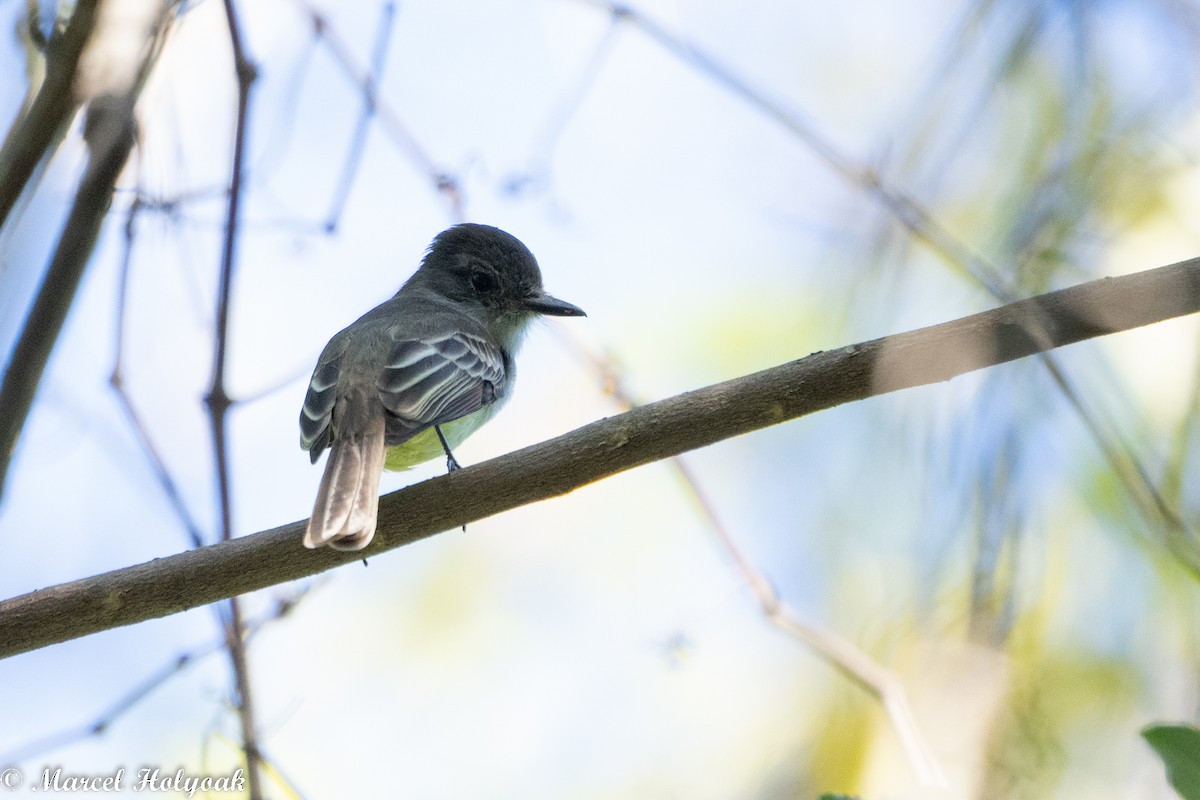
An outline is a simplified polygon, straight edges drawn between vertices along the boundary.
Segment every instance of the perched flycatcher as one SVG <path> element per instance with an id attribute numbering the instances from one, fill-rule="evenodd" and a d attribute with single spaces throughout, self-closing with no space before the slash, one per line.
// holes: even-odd
<path id="1" fill-rule="evenodd" d="M 518 239 L 494 227 L 462 223 L 437 235 L 414 275 L 392 297 L 334 336 L 322 352 L 310 382 L 300 418 L 301 444 L 315 462 L 327 447 L 331 449 L 303 544 L 312 549 L 326 544 L 341 551 L 366 548 L 376 530 L 379 482 L 382 468 L 400 471 L 445 453 L 451 470 L 457 466 L 450 451 L 493 416 L 512 391 L 515 377 L 514 357 L 529 323 L 538 315 L 585 316 L 580 308 L 546 294 L 535 257 Z"/>

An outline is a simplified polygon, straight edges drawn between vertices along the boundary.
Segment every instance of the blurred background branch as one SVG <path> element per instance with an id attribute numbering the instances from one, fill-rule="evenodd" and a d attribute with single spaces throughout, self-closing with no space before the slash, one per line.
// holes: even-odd
<path id="1" fill-rule="evenodd" d="M 28 37 L 29 47 L 44 48 L 44 75 L 31 103 L 25 108 L 11 127 L 0 149 L 0 229 L 4 226 L 39 164 L 49 157 L 81 101 L 76 85 L 76 68 L 95 24 L 98 0 L 79 0 L 75 5 L 65 29 L 60 31 L 55 24 L 47 39 Z M 40 32 L 37 6 L 32 4 L 24 24 L 27 31 Z"/>
<path id="2" fill-rule="evenodd" d="M 79 183 L 74 202 L 21 333 L 9 357 L 0 388 L 0 498 L 4 493 L 8 467 L 44 370 L 67 315 L 109 209 L 115 186 L 136 140 L 135 105 L 163 42 L 172 13 L 163 11 L 147 36 L 137 65 L 128 84 L 89 98 L 83 136 L 89 151 L 88 165 Z M 80 95 L 87 87 L 77 89 L 75 70 L 94 22 L 96 3 L 78 3 L 59 45 L 51 38 L 46 79 L 30 109 L 11 130 L 4 151 L 13 150 L 8 156 L 0 151 L 0 229 L 3 225 L 39 161 L 50 156 L 52 145 L 71 116 Z"/>

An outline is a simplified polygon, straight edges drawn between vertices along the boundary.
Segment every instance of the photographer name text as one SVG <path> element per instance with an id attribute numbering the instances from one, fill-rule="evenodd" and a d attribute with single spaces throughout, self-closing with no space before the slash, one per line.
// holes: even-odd
<path id="1" fill-rule="evenodd" d="M 170 773 L 157 768 L 144 767 L 131 774 L 123 767 L 105 775 L 85 775 L 68 773 L 60 767 L 43 769 L 38 780 L 29 787 L 34 791 L 53 792 L 107 793 L 120 792 L 128 788 L 135 792 L 178 792 L 191 799 L 197 792 L 244 792 L 246 783 L 243 769 L 237 769 L 229 775 L 218 776 L 189 774 L 182 768 Z M 5 788 L 17 788 L 11 785 L 12 775 L 6 775 Z"/>

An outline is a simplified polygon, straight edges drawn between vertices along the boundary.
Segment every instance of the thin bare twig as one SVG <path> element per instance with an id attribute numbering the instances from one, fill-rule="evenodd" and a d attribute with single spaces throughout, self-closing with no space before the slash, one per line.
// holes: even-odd
<path id="1" fill-rule="evenodd" d="M 124 234 L 125 240 L 118 288 L 114 361 L 109 381 L 124 413 L 168 501 L 186 531 L 193 547 L 203 546 L 204 542 L 200 529 L 188 509 L 179 489 L 157 449 L 126 388 L 124 381 L 123 356 L 126 338 L 125 333 L 129 275 L 131 269 L 136 219 L 144 206 L 140 195 L 136 195 L 127 212 Z"/>
<path id="2" fill-rule="evenodd" d="M 160 687 L 206 656 L 222 648 L 222 644 L 214 643 L 185 652 L 173 658 L 134 686 L 91 721 L 84 724 L 59 731 L 34 740 L 0 756 L 0 764 L 13 765 L 62 748 L 79 741 L 105 733 L 118 719 L 130 711 Z"/>
<path id="3" fill-rule="evenodd" d="M 700 486 L 696 476 L 682 458 L 676 457 L 672 462 L 693 500 L 703 512 L 723 548 L 734 561 L 767 619 L 777 627 L 803 642 L 821 658 L 875 697 L 882 703 L 917 778 L 924 786 L 945 787 L 945 776 L 931 747 L 917 725 L 903 684 L 895 673 L 879 664 L 850 640 L 808 622 L 780 598 L 777 591 L 766 575 L 756 567 L 740 549 Z"/>
<path id="4" fill-rule="evenodd" d="M 449 202 L 451 218 L 458 223 L 465 219 L 462 191 L 457 179 L 446 171 L 438 168 L 432 158 L 404 123 L 395 108 L 378 93 L 376 83 L 371 74 L 357 59 L 352 48 L 348 46 L 319 10 L 304 0 L 295 0 L 296 4 L 309 16 L 315 30 L 348 77 L 363 95 L 364 101 L 373 111 L 384 132 L 420 171 L 426 174 L 432 187 Z"/>
<path id="5" fill-rule="evenodd" d="M 223 0 L 237 81 L 237 114 L 226 224 L 215 315 L 214 349 L 212 379 L 205 401 L 209 410 L 217 480 L 222 541 L 227 542 L 233 539 L 232 508 L 226 429 L 227 414 L 232 402 L 225 387 L 229 313 L 243 179 L 250 90 L 258 72 L 246 53 L 233 0 Z M 243 617 L 238 596 L 229 597 L 229 615 L 226 628 L 226 643 L 235 677 L 250 800 L 263 800 L 260 772 L 260 757 L 256 728 L 251 680 L 245 646 Z"/>
<path id="6" fill-rule="evenodd" d="M 657 402 L 585 426 L 566 435 L 393 492 L 381 498 L 375 542 L 365 551 L 308 550 L 299 545 L 305 524 L 301 522 L 0 601 L 0 658 L 104 630 L 163 616 L 360 560 L 522 505 L 560 495 L 622 471 L 835 406 L 917 386 L 926 385 L 1072 343 L 1200 311 L 1200 258 L 1157 269 L 1096 281 L 1042 295 L 954 321 L 824 352 Z M 1031 320 L 1037 321 L 1045 336 L 1030 334 Z"/>
<path id="7" fill-rule="evenodd" d="M 366 138 L 377 108 L 378 84 L 382 76 L 389 45 L 395 9 L 393 2 L 386 2 L 381 11 L 381 19 L 377 28 L 377 36 L 373 52 L 370 71 L 364 78 L 363 107 L 355 128 L 325 223 L 326 233 L 335 233 L 365 151 Z"/>
<path id="8" fill-rule="evenodd" d="M 769 622 L 799 640 L 818 656 L 879 700 L 887 713 L 918 780 L 925 786 L 940 787 L 945 786 L 945 776 L 932 749 L 916 724 L 903 684 L 893 672 L 880 665 L 850 641 L 806 621 L 782 600 L 767 575 L 758 568 L 741 549 L 721 518 L 695 473 L 680 455 L 667 460 L 677 478 L 742 577 Z M 587 349 L 571 336 L 568 341 L 579 356 L 589 363 L 601 377 L 605 389 L 626 411 L 643 405 L 629 388 L 614 360 Z"/>
<path id="9" fill-rule="evenodd" d="M 549 180 L 550 166 L 561 134 L 586 97 L 588 92 L 601 73 L 616 44 L 621 27 L 617 18 L 613 17 L 609 26 L 584 64 L 571 80 L 568 87 L 553 106 L 542 125 L 540 133 L 535 137 L 531 155 L 523 172 L 508 176 L 503 188 L 510 194 L 518 194 L 529 188 L 541 189 Z"/>

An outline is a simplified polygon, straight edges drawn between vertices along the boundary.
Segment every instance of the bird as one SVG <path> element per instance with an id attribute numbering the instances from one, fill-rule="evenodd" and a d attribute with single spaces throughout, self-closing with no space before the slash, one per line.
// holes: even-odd
<path id="1" fill-rule="evenodd" d="M 369 546 L 376 529 L 381 470 L 403 470 L 445 454 L 449 471 L 459 468 L 451 450 L 494 416 L 513 391 L 516 375 L 514 359 L 530 323 L 539 316 L 582 317 L 585 311 L 545 292 L 537 259 L 519 239 L 497 227 L 465 222 L 442 231 L 433 240 L 416 271 L 393 296 L 329 339 L 314 368 L 300 414 L 300 442 L 314 464 L 327 448 L 330 452 L 303 540 L 305 547 L 357 551 Z"/>

